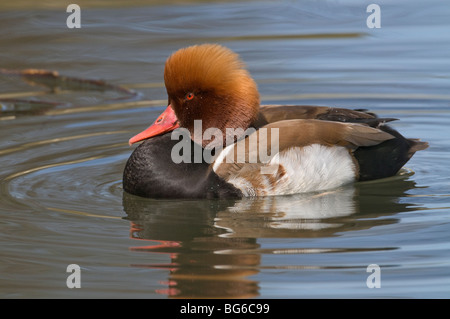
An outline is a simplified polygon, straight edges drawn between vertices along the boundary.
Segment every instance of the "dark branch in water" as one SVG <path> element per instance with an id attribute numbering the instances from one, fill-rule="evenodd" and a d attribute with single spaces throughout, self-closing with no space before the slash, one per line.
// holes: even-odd
<path id="1" fill-rule="evenodd" d="M 50 93 L 56 94 L 60 91 L 80 91 L 111 92 L 120 93 L 119 97 L 110 99 L 114 101 L 128 99 L 135 99 L 139 96 L 138 92 L 117 85 L 113 85 L 101 80 L 95 80 L 72 77 L 62 76 L 56 71 L 33 69 L 18 70 L 0 69 L 0 75 L 10 76 L 14 76 L 18 77 L 26 83 L 33 86 L 39 86 L 48 89 Z M 43 114 L 47 111 L 61 105 L 70 105 L 69 103 L 63 102 L 59 102 L 31 99 L 21 99 L 8 96 L 0 97 L 0 113 L 2 117 L 12 115 L 34 115 Z"/>
<path id="2" fill-rule="evenodd" d="M 94 80 L 63 76 L 59 75 L 59 73 L 55 71 L 43 70 L 36 69 L 16 70 L 0 69 L 0 74 L 21 76 L 20 77 L 27 83 L 34 86 L 35 85 L 44 87 L 49 89 L 54 93 L 58 90 L 62 90 L 83 91 L 87 90 L 102 91 L 115 91 L 127 95 L 127 98 L 136 96 L 138 93 L 132 90 L 119 86 L 110 84 L 102 80 Z"/>

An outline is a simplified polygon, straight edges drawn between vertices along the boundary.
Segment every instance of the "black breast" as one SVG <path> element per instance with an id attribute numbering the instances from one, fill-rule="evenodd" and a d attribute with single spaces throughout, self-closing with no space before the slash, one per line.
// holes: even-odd
<path id="1" fill-rule="evenodd" d="M 218 176 L 210 169 L 209 164 L 202 159 L 202 163 L 193 163 L 194 151 L 203 152 L 200 146 L 191 141 L 191 163 L 182 162 L 178 164 L 173 161 L 171 156 L 172 148 L 180 141 L 171 139 L 171 134 L 167 133 L 147 140 L 137 147 L 128 160 L 125 167 L 123 177 L 123 187 L 126 192 L 143 197 L 160 198 L 225 198 L 242 197 L 242 192 Z"/>

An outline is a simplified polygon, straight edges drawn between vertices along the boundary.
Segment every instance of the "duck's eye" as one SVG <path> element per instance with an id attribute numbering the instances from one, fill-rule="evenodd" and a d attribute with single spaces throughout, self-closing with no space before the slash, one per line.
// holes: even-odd
<path id="1" fill-rule="evenodd" d="M 189 101 L 193 99 L 195 97 L 194 93 L 190 92 L 186 94 L 185 99 Z"/>

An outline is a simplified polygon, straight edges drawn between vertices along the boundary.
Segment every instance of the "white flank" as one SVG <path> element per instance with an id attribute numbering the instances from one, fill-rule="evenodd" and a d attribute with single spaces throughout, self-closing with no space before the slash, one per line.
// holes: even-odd
<path id="1" fill-rule="evenodd" d="M 255 169 L 254 174 L 246 174 L 246 176 L 253 176 L 245 178 L 237 172 L 237 174 L 231 176 L 226 180 L 242 191 L 246 197 L 266 195 L 266 196 L 296 194 L 334 189 L 343 185 L 351 183 L 355 181 L 355 165 L 350 154 L 346 148 L 337 146 L 331 147 L 318 144 L 314 144 L 306 147 L 294 147 L 276 154 L 266 166 L 271 167 L 284 169 L 285 174 L 281 174 L 275 169 L 273 173 L 269 174 L 263 174 L 261 169 Z M 228 153 L 227 147 L 220 155 L 214 166 L 215 170 Z M 259 175 L 257 186 L 253 185 L 250 178 Z M 275 181 L 271 183 L 268 181 Z"/>
<path id="2" fill-rule="evenodd" d="M 343 147 L 334 146 L 330 147 L 318 144 L 314 144 L 303 148 L 295 147 L 282 152 L 275 155 L 269 164 L 279 164 L 285 169 L 286 173 L 279 181 L 272 191 L 270 195 L 292 194 L 310 192 L 332 189 L 355 181 L 355 165 L 347 149 Z"/>

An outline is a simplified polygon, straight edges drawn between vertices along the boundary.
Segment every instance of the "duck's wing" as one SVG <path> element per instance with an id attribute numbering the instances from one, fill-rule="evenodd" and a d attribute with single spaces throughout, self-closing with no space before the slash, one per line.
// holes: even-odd
<path id="1" fill-rule="evenodd" d="M 283 120 L 300 119 L 314 119 L 318 120 L 342 122 L 366 124 L 372 127 L 377 127 L 381 124 L 396 120 L 395 118 L 380 118 L 375 114 L 362 109 L 350 109 L 320 106 L 298 105 L 262 105 L 254 126 L 258 128 L 268 124 Z"/>

